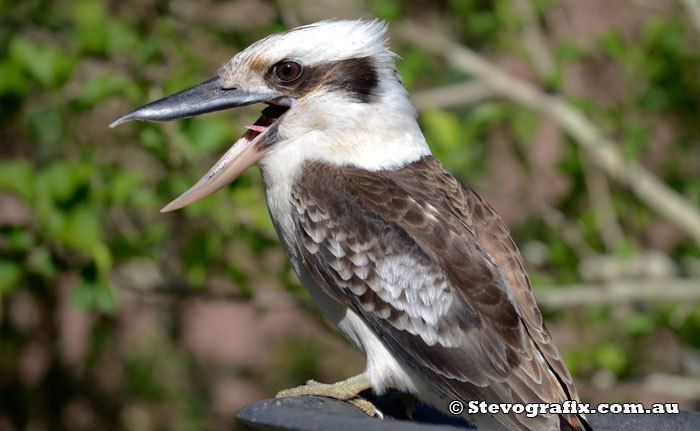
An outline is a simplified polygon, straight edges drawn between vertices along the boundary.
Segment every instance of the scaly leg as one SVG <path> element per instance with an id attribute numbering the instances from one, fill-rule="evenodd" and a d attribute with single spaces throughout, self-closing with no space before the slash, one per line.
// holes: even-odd
<path id="1" fill-rule="evenodd" d="M 293 388 L 280 391 L 276 395 L 277 398 L 284 397 L 307 396 L 323 396 L 345 401 L 355 406 L 364 412 L 369 416 L 383 417 L 382 413 L 370 402 L 363 398 L 359 397 L 358 393 L 371 388 L 371 382 L 369 378 L 364 372 L 360 374 L 334 384 L 325 384 L 310 380 L 304 385 Z"/>

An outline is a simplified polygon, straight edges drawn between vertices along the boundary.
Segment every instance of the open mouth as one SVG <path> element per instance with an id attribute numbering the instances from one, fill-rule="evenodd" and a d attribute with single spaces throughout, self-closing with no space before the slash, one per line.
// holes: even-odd
<path id="1" fill-rule="evenodd" d="M 154 101 L 123 115 L 113 122 L 110 128 L 131 120 L 168 121 L 261 102 L 268 104 L 254 124 L 246 127 L 248 130 L 221 157 L 197 183 L 163 208 L 163 212 L 181 208 L 199 200 L 215 192 L 234 180 L 248 167 L 260 160 L 281 137 L 277 130 L 280 118 L 295 104 L 296 99 L 276 93 L 248 91 L 244 89 L 223 87 L 219 77 L 215 77 L 189 88 Z"/>
<path id="2" fill-rule="evenodd" d="M 275 125 L 280 118 L 293 106 L 295 99 L 284 97 L 267 102 L 268 106 L 262 110 L 260 116 L 253 125 L 248 125 L 244 127 L 248 129 L 242 137 L 248 141 L 252 141 Z"/>

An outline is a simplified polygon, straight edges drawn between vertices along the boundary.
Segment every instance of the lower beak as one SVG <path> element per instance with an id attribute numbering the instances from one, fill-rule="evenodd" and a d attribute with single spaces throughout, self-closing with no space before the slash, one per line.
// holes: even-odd
<path id="1" fill-rule="evenodd" d="M 280 94 L 251 93 L 240 89 L 227 89 L 222 87 L 218 76 L 177 93 L 149 103 L 122 116 L 113 122 L 109 127 L 114 127 L 130 120 L 167 121 L 191 117 L 202 114 L 255 103 L 268 101 L 280 98 Z M 224 187 L 238 177 L 244 170 L 258 161 L 265 154 L 264 145 L 255 145 L 259 139 L 249 139 L 245 136 L 238 140 L 196 184 L 180 196 L 161 209 L 162 213 L 182 208 L 207 196 Z"/>
<path id="2" fill-rule="evenodd" d="M 254 144 L 255 142 L 242 137 L 227 151 L 197 183 L 177 198 L 172 201 L 160 210 L 162 212 L 167 212 L 179 209 L 204 198 L 214 193 L 227 185 L 233 181 L 246 169 L 254 164 L 264 155 L 264 151 L 257 148 Z"/>

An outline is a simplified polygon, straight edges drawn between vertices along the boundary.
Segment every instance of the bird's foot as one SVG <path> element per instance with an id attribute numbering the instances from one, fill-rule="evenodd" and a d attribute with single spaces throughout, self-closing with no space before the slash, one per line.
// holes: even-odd
<path id="1" fill-rule="evenodd" d="M 368 377 L 364 373 L 333 384 L 325 384 L 310 380 L 304 385 L 280 391 L 276 395 L 277 398 L 285 397 L 308 396 L 323 396 L 345 401 L 353 405 L 371 417 L 376 417 L 383 418 L 383 414 L 369 401 L 359 396 L 359 393 L 372 387 Z"/>

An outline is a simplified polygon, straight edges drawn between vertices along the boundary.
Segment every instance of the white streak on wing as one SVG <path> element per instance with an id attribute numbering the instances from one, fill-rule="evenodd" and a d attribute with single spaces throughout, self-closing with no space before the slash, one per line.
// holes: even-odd
<path id="1" fill-rule="evenodd" d="M 446 346 L 454 346 L 459 344 L 464 340 L 438 333 L 438 323 L 448 315 L 454 299 L 450 286 L 441 270 L 437 266 L 420 262 L 417 257 L 407 254 L 385 256 L 380 260 L 375 262 L 375 271 L 378 276 L 379 282 L 375 282 L 373 288 L 381 299 L 390 304 L 395 308 L 404 311 L 409 318 L 401 321 L 402 329 L 419 336 L 429 345 L 439 343 Z"/>
<path id="2" fill-rule="evenodd" d="M 345 254 L 337 239 L 331 237 L 329 238 L 328 239 L 328 248 L 331 253 L 336 257 L 339 258 L 344 256 Z"/>
<path id="3" fill-rule="evenodd" d="M 314 254 L 318 252 L 319 250 L 319 244 L 314 242 L 304 242 L 304 246 L 307 250 L 309 253 Z"/>
<path id="4" fill-rule="evenodd" d="M 317 223 L 323 220 L 327 220 L 330 216 L 325 212 L 319 209 L 313 210 L 307 208 L 306 211 L 310 219 L 315 223 Z M 304 208 L 300 206 L 297 210 L 300 215 L 304 213 Z"/>
<path id="5" fill-rule="evenodd" d="M 326 233 L 325 230 L 321 229 L 315 229 L 311 227 L 305 227 L 305 230 L 315 243 L 319 243 L 323 242 L 326 237 Z"/>
<path id="6" fill-rule="evenodd" d="M 364 253 L 372 248 L 375 242 L 374 241 L 368 242 L 355 241 L 351 241 L 349 244 L 350 249 L 357 255 L 363 255 L 364 257 Z"/>
<path id="7" fill-rule="evenodd" d="M 440 214 L 438 210 L 432 205 L 430 203 L 426 203 L 424 209 L 425 209 L 424 213 L 428 219 L 429 219 L 434 222 L 438 222 L 438 217 Z"/>
<path id="8" fill-rule="evenodd" d="M 360 279 L 365 280 L 366 280 L 368 276 L 370 271 L 370 267 L 368 266 L 359 266 L 355 268 L 355 273 Z"/>
<path id="9" fill-rule="evenodd" d="M 357 253 L 353 254 L 347 255 L 352 263 L 357 266 L 364 266 L 368 264 L 369 260 L 365 253 Z"/>

